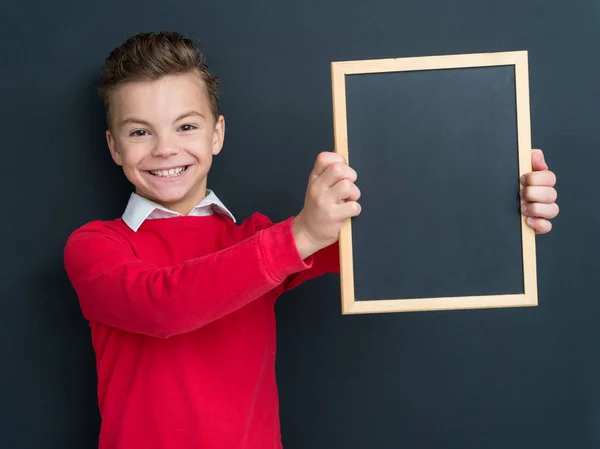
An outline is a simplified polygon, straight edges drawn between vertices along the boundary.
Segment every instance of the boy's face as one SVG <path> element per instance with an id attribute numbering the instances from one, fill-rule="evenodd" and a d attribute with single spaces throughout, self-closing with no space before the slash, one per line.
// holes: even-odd
<path id="1" fill-rule="evenodd" d="M 193 74 L 184 74 L 164 77 L 155 81 L 137 81 L 121 85 L 111 95 L 111 123 L 106 135 L 113 160 L 122 167 L 127 178 L 135 187 L 138 194 L 170 209 L 185 215 L 206 196 L 206 177 L 212 163 L 212 157 L 221 151 L 224 135 L 224 120 L 222 116 L 215 121 L 201 80 Z"/>

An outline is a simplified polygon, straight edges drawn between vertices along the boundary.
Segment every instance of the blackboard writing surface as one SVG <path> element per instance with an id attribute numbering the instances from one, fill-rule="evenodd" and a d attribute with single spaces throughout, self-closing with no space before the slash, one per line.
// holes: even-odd
<path id="1" fill-rule="evenodd" d="M 519 177 L 531 169 L 531 146 L 526 52 L 501 53 L 340 62 L 332 63 L 336 151 L 344 155 L 359 175 L 362 211 L 360 216 L 346 223 L 340 234 L 342 313 L 366 313 L 537 305 L 534 235 L 520 212 Z"/>

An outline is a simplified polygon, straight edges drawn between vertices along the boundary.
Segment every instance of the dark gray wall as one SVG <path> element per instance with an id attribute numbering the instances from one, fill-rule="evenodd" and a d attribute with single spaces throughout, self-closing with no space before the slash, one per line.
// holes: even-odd
<path id="1" fill-rule="evenodd" d="M 600 220 L 597 199 L 599 191 L 600 3 L 590 0 L 563 0 L 277 1 L 140 1 L 58 2 L 10 2 L 0 13 L 0 120 L 3 172 L 0 177 L 2 254 L 0 293 L 0 448 L 94 448 L 98 428 L 93 357 L 88 330 L 62 266 L 62 248 L 69 233 L 88 220 L 120 216 L 130 189 L 105 148 L 102 108 L 93 91 L 100 63 L 112 48 L 135 32 L 169 28 L 199 38 L 223 84 L 222 107 L 228 121 L 225 151 L 217 159 L 209 184 L 240 219 L 258 210 L 280 220 L 301 209 L 307 175 L 317 153 L 333 145 L 329 62 L 338 60 L 529 49 L 533 143 L 545 150 L 550 167 L 558 173 L 561 214 L 551 235 L 538 238 L 540 307 L 531 309 L 493 310 L 341 317 L 338 278 L 332 274 L 299 288 L 279 301 L 279 373 L 283 435 L 286 448 L 528 448 L 600 448 L 600 310 L 596 231 Z"/>

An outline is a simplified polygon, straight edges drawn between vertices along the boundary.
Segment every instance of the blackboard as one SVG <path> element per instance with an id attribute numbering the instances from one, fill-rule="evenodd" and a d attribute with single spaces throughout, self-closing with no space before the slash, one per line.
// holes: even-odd
<path id="1" fill-rule="evenodd" d="M 340 235 L 342 313 L 347 314 L 527 306 L 537 305 L 535 236 L 520 212 L 520 176 L 531 170 L 531 147 L 527 51 L 332 62 L 332 79 L 336 152 L 341 153 L 358 173 L 358 185 L 361 190 L 362 215 L 345 224 Z"/>

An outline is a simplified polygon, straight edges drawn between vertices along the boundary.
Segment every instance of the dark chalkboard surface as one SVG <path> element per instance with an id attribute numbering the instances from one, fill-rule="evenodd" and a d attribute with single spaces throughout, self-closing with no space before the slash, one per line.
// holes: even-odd
<path id="1" fill-rule="evenodd" d="M 527 52 L 502 53 L 341 62 L 332 65 L 336 151 L 343 154 L 359 175 L 363 213 L 345 226 L 340 236 L 342 265 L 342 300 L 344 313 L 361 313 L 537 305 L 534 235 L 520 213 L 519 176 L 531 169 Z"/>

